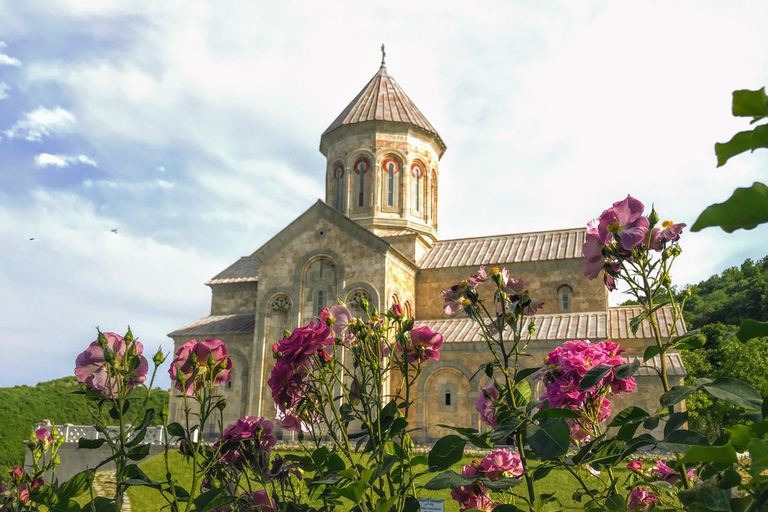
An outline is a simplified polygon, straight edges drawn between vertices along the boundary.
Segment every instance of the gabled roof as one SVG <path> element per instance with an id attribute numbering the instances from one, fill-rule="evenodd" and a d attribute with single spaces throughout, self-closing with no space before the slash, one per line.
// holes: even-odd
<path id="1" fill-rule="evenodd" d="M 497 264 L 566 259 L 582 257 L 582 247 L 585 240 L 586 228 L 572 229 L 460 239 L 438 241 L 421 259 L 418 264 L 421 269 L 427 269 L 451 267 L 476 266 L 490 264 Z"/>
<path id="2" fill-rule="evenodd" d="M 653 336 L 650 324 L 646 319 L 642 321 L 637 332 L 633 334 L 630 325 L 631 319 L 640 314 L 642 308 L 630 306 L 617 306 L 605 311 L 577 313 L 539 314 L 531 317 L 537 327 L 531 339 L 537 341 L 549 340 L 553 341 L 579 339 L 603 340 L 608 339 L 647 339 Z M 422 320 L 415 322 L 417 327 L 428 325 L 434 332 L 442 333 L 445 342 L 473 342 L 482 341 L 477 323 L 468 317 L 430 320 Z M 656 320 L 663 338 L 668 337 L 672 326 L 672 312 L 666 305 L 655 312 Z M 685 326 L 679 320 L 675 334 L 680 335 L 686 332 Z"/>
<path id="3" fill-rule="evenodd" d="M 359 123 L 376 120 L 408 123 L 439 136 L 434 128 L 391 76 L 387 72 L 386 66 L 382 65 L 379 70 L 363 89 L 341 113 L 325 131 L 323 136 L 344 125 Z"/>
<path id="4" fill-rule="evenodd" d="M 219 334 L 246 334 L 254 332 L 255 322 L 255 312 L 249 313 L 225 315 L 212 315 L 199 320 L 168 334 L 168 336 L 218 335 Z"/>
<path id="5" fill-rule="evenodd" d="M 259 269 L 259 263 L 251 257 L 241 257 L 241 258 L 211 279 L 205 283 L 206 285 L 219 284 L 239 283 L 244 282 L 253 282 L 258 281 Z"/>

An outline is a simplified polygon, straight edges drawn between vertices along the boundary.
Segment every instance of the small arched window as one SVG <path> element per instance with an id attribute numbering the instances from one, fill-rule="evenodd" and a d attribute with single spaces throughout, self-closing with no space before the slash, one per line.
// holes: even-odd
<path id="1" fill-rule="evenodd" d="M 365 206 L 365 195 L 366 190 L 365 179 L 365 175 L 368 171 L 369 167 L 369 162 L 365 159 L 360 159 L 355 163 L 354 170 L 355 174 L 356 172 L 357 180 L 358 207 L 362 207 Z"/>
<path id="2" fill-rule="evenodd" d="M 421 184 L 423 172 L 419 164 L 413 164 L 411 168 L 412 172 L 413 182 L 413 211 L 418 214 L 421 210 L 421 206 L 420 204 L 421 200 L 420 195 Z"/>
<path id="3" fill-rule="evenodd" d="M 230 375 L 229 379 L 226 384 L 226 389 L 232 389 L 233 387 L 234 378 L 234 374 L 233 370 L 230 369 Z"/>
<path id="4" fill-rule="evenodd" d="M 440 386 L 438 390 L 439 410 L 449 412 L 458 410 L 458 399 L 456 386 L 452 383 L 445 383 Z"/>
<path id="5" fill-rule="evenodd" d="M 566 285 L 563 285 L 558 288 L 558 304 L 560 312 L 572 312 L 572 296 L 573 292 L 570 286 Z"/>
<path id="6" fill-rule="evenodd" d="M 344 170 L 342 166 L 337 166 L 334 172 L 334 177 L 336 181 L 336 188 L 335 207 L 337 211 L 341 211 L 342 207 L 343 185 Z"/>
<path id="7" fill-rule="evenodd" d="M 323 290 L 318 290 L 317 293 L 317 316 L 320 316 L 322 310 L 325 306 L 324 305 L 324 301 L 325 299 Z"/>

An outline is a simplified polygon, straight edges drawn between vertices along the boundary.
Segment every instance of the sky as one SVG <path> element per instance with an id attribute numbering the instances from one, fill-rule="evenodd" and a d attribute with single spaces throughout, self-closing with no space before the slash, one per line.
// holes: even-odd
<path id="1" fill-rule="evenodd" d="M 323 2 L 30 0 L 22 2 L 0 1 L 0 350 L 0 387 L 35 383 L 72 374 L 75 358 L 95 338 L 96 328 L 123 333 L 129 324 L 149 352 L 173 347 L 167 334 L 210 313 L 210 289 L 202 284 L 242 256 L 251 254 L 324 195 L 325 162 L 318 149 L 320 135 L 379 69 L 381 43 L 386 44 L 388 71 L 438 131 L 448 148 L 440 163 L 439 233 L 443 239 L 578 227 L 629 194 L 656 208 L 662 218 L 691 224 L 707 205 L 727 199 L 735 187 L 768 181 L 768 152 L 740 155 L 718 170 L 713 145 L 750 126 L 730 114 L 731 92 L 737 89 L 758 89 L 768 83 L 768 50 L 764 33 L 768 4 L 763 1 L 488 1 L 473 7 L 458 1 Z M 749 258 L 760 259 L 768 253 L 768 225 L 728 235 L 716 228 L 682 235 L 683 253 L 672 272 L 675 284 L 695 283 Z M 163 372 L 156 383 L 167 388 L 170 379 Z M 612 304 L 627 298 L 614 291 Z"/>

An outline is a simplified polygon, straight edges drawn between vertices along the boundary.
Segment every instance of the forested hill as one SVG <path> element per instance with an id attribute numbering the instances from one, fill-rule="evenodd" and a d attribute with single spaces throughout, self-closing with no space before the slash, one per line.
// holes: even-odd
<path id="1" fill-rule="evenodd" d="M 715 275 L 690 288 L 692 295 L 686 303 L 684 314 L 690 328 L 700 328 L 706 325 L 720 323 L 727 325 L 738 325 L 747 318 L 763 321 L 768 321 L 768 263 L 768 256 L 756 263 L 748 259 L 738 268 L 734 267 L 724 270 L 720 276 Z"/>
<path id="2" fill-rule="evenodd" d="M 23 462 L 25 446 L 22 442 L 29 437 L 35 424 L 47 418 L 56 425 L 67 423 L 85 425 L 93 424 L 93 417 L 97 412 L 96 404 L 88 401 L 81 395 L 73 394 L 78 385 L 74 376 L 41 383 L 33 387 L 27 386 L 17 386 L 10 388 L 0 388 L 0 474 L 5 475 L 11 465 L 19 465 Z M 152 391 L 150 405 L 158 408 L 168 403 L 168 392 L 157 388 Z M 142 401 L 146 396 L 146 390 L 138 387 L 130 397 Z M 132 406 L 127 415 L 134 423 L 141 420 L 134 417 L 136 411 Z M 104 417 L 109 423 L 114 423 L 105 411 Z M 160 421 L 157 415 L 154 420 Z"/>
<path id="3" fill-rule="evenodd" d="M 760 321 L 768 321 L 768 256 L 756 263 L 748 259 L 738 268 L 732 267 L 690 288 L 692 295 L 685 304 L 684 315 L 689 329 L 700 329 L 706 341 L 702 348 L 681 353 L 689 374 L 685 384 L 693 384 L 698 377 L 734 377 L 749 383 L 764 395 L 768 394 L 768 376 L 766 372 L 768 360 L 768 338 L 758 338 L 743 342 L 730 335 L 744 320 L 750 318 Z M 741 412 L 736 407 L 715 399 L 702 391 L 697 391 L 687 401 L 691 428 L 713 439 L 720 435 L 740 419 Z"/>

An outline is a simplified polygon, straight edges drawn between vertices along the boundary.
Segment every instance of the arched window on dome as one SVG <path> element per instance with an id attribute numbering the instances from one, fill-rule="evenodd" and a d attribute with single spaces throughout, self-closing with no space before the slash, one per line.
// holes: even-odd
<path id="1" fill-rule="evenodd" d="M 365 207 L 367 203 L 367 189 L 368 185 L 366 175 L 370 167 L 368 160 L 364 158 L 361 158 L 356 161 L 354 165 L 355 194 L 357 195 L 357 199 L 355 203 L 357 208 Z"/>
<path id="2" fill-rule="evenodd" d="M 343 166 L 339 165 L 334 169 L 335 189 L 335 200 L 334 202 L 336 210 L 341 212 L 343 207 L 344 185 L 344 171 Z"/>
<path id="3" fill-rule="evenodd" d="M 416 215 L 420 215 L 423 208 L 421 195 L 421 191 L 423 174 L 423 170 L 419 164 L 414 164 L 411 166 L 412 176 L 412 183 L 413 187 L 412 192 L 412 212 Z"/>
<path id="4" fill-rule="evenodd" d="M 390 157 L 383 160 L 381 165 L 382 169 L 382 199 L 381 203 L 384 211 L 396 211 L 400 202 L 399 199 L 399 174 L 400 167 L 399 162 L 394 158 Z"/>
<path id="5" fill-rule="evenodd" d="M 558 306 L 560 312 L 572 312 L 572 299 L 573 291 L 571 287 L 567 285 L 561 285 L 558 289 Z"/>

